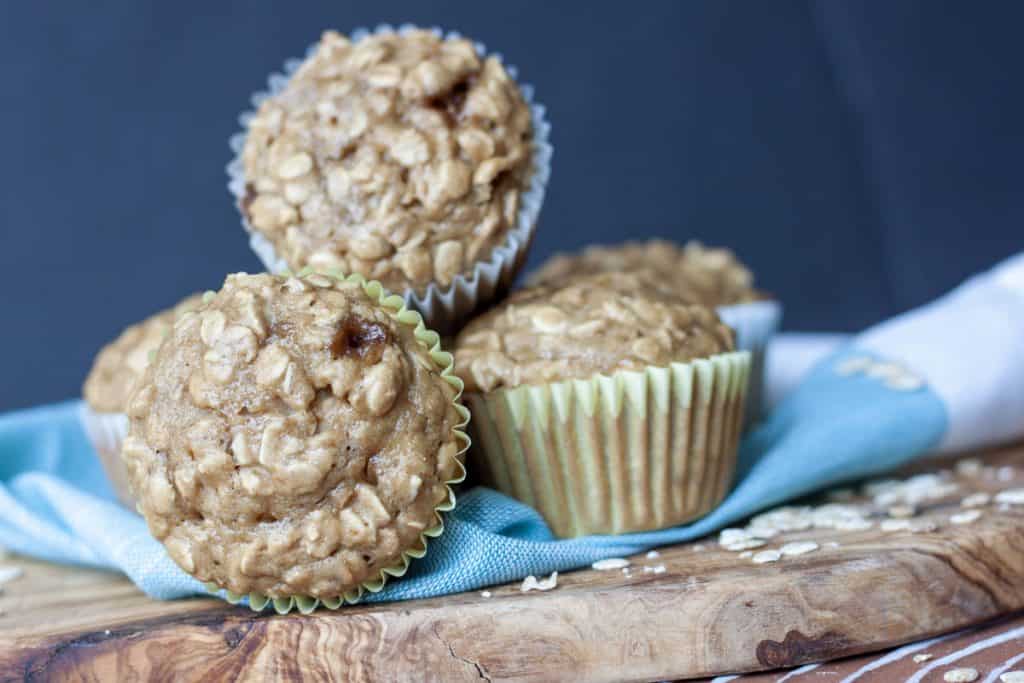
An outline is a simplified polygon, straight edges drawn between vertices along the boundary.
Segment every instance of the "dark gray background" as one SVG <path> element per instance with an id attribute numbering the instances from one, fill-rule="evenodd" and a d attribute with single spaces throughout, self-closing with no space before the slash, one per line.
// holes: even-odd
<path id="1" fill-rule="evenodd" d="M 248 97 L 288 57 L 300 55 L 322 30 L 407 21 L 458 29 L 506 55 L 549 109 L 555 147 L 554 174 L 532 260 L 588 242 L 660 235 L 732 246 L 756 270 L 761 285 L 784 299 L 790 330 L 854 330 L 936 296 L 970 273 L 1022 248 L 1024 197 L 1021 192 L 1024 44 L 1020 37 L 1024 4 L 1015 2 L 586 2 L 452 2 L 417 0 L 386 2 L 125 2 L 4 2 L 0 8 L 0 132 L 0 291 L 3 326 L 0 411 L 76 395 L 97 349 L 127 325 L 195 290 L 217 287 L 226 272 L 257 269 L 224 186 L 227 140 Z"/>

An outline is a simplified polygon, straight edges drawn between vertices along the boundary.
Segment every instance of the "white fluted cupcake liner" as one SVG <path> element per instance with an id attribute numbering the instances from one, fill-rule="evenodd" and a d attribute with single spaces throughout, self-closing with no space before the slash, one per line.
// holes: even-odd
<path id="1" fill-rule="evenodd" d="M 736 332 L 736 350 L 750 351 L 751 357 L 750 386 L 744 427 L 747 428 L 764 418 L 766 409 L 765 398 L 765 361 L 767 346 L 780 327 L 782 315 L 782 306 L 778 301 L 767 300 L 719 307 L 716 311 L 724 322 Z"/>
<path id="2" fill-rule="evenodd" d="M 726 495 L 734 473 L 750 370 L 750 353 L 732 352 L 712 357 L 639 372 L 625 371 L 589 379 L 525 386 L 465 396 L 474 417 L 470 425 L 474 446 L 472 455 L 486 483 L 540 511 L 557 537 L 636 532 L 680 525 L 710 512 Z"/>
<path id="3" fill-rule="evenodd" d="M 133 511 L 136 509 L 136 502 L 131 490 L 126 466 L 121 458 L 121 447 L 128 430 L 128 419 L 125 414 L 96 412 L 83 401 L 80 412 L 80 419 L 87 436 L 94 448 L 105 473 L 119 502 Z"/>
<path id="4" fill-rule="evenodd" d="M 527 84 L 520 84 L 520 89 L 531 111 L 533 139 L 532 171 L 527 188 L 522 193 L 516 224 L 509 232 L 505 242 L 493 250 L 487 259 L 477 262 L 470 273 L 457 275 L 447 289 L 431 282 L 423 293 L 412 290 L 397 293 L 404 297 L 407 305 L 418 310 L 428 326 L 442 334 L 451 334 L 477 310 L 498 298 L 511 288 L 514 279 L 523 266 L 535 232 L 549 177 L 553 148 L 549 140 L 551 127 L 547 120 L 545 107 L 534 101 L 534 87 Z M 227 166 L 228 188 L 238 205 L 242 224 L 250 236 L 250 246 L 270 273 L 281 273 L 290 269 L 268 240 L 251 226 L 239 206 L 247 191 L 241 157 L 248 125 L 255 112 L 249 109 L 238 117 L 243 130 L 230 138 L 229 145 L 235 156 Z M 282 91 L 291 76 L 302 63 L 298 58 L 285 61 L 282 73 L 272 73 L 268 78 L 267 90 L 255 93 L 251 98 L 252 107 L 257 107 L 266 99 Z M 358 28 L 349 35 L 355 42 L 372 34 L 406 32 L 418 28 L 411 25 L 403 25 L 397 28 L 384 24 L 372 30 Z M 458 32 L 445 32 L 436 27 L 431 30 L 439 36 L 450 39 L 462 37 Z M 502 61 L 501 54 L 489 54 L 481 42 L 474 45 L 480 56 L 492 56 Z M 517 68 L 506 64 L 506 70 L 513 79 L 517 79 Z M 307 50 L 307 57 L 315 51 L 314 45 Z"/>

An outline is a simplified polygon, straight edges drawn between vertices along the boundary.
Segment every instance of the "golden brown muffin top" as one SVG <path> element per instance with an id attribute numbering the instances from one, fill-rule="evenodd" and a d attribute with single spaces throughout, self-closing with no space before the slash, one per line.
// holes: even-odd
<path id="1" fill-rule="evenodd" d="M 593 245 L 576 254 L 559 254 L 550 258 L 527 279 L 530 285 L 557 283 L 573 276 L 598 273 L 610 273 L 637 272 L 662 293 L 667 293 L 673 288 L 682 300 L 716 307 L 755 301 L 766 297 L 753 287 L 753 274 L 727 249 L 706 247 L 699 242 L 692 241 L 681 247 L 666 240 L 651 240 L 646 242 L 628 242 L 615 246 Z"/>
<path id="2" fill-rule="evenodd" d="M 308 595 L 321 598 L 338 596 L 400 562 L 402 553 L 418 544 L 423 531 L 436 523 L 435 507 L 447 497 L 446 483 L 458 470 L 456 393 L 409 324 L 401 323 L 366 294 L 361 285 L 317 274 L 300 277 L 237 274 L 228 276 L 222 289 L 201 308 L 180 318 L 128 402 L 129 430 L 122 455 L 151 533 L 164 544 L 172 558 L 190 574 L 238 593 L 258 592 L 273 597 Z"/>
<path id="3" fill-rule="evenodd" d="M 201 303 L 202 294 L 193 294 L 175 305 L 125 329 L 116 339 L 103 347 L 97 356 L 83 386 L 83 395 L 88 405 L 97 412 L 123 413 L 131 390 L 138 378 L 142 376 L 152 354 L 170 331 L 175 320 L 184 312 L 197 308 Z"/>
<path id="4" fill-rule="evenodd" d="M 530 288 L 516 293 L 499 306 L 474 320 L 458 335 L 455 344 L 456 368 L 469 391 L 486 392 L 500 388 L 584 378 L 626 370 L 640 370 L 649 366 L 662 367 L 734 350 L 733 332 L 721 322 L 712 308 L 620 291 L 604 286 L 604 275 L 576 277 L 568 285 Z"/>
<path id="5" fill-rule="evenodd" d="M 305 266 L 359 273 L 380 281 L 392 291 L 423 290 L 431 281 L 445 287 L 503 243 L 516 222 L 521 195 L 531 171 L 531 112 L 519 89 L 497 58 L 480 58 L 470 40 L 440 38 L 430 31 L 374 34 L 355 42 L 329 30 L 281 92 L 263 101 L 250 124 L 242 155 L 247 194 L 240 207 L 252 227 L 272 243 L 276 252 L 295 271 Z"/>

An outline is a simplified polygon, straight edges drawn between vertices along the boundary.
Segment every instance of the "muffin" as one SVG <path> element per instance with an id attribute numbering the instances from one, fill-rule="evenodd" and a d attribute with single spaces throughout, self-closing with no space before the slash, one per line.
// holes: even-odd
<path id="1" fill-rule="evenodd" d="M 428 324 L 448 332 L 474 308 L 505 290 L 521 266 L 538 218 L 551 154 L 542 108 L 531 105 L 529 88 L 521 88 L 497 56 L 484 57 L 470 40 L 411 28 L 400 32 L 386 30 L 352 40 L 329 30 L 287 79 L 271 79 L 271 91 L 248 120 L 238 159 L 229 169 L 243 224 L 252 236 L 252 245 L 270 271 L 297 270 L 307 266 L 362 274 L 403 295 L 425 314 Z"/>
<path id="2" fill-rule="evenodd" d="M 753 287 L 753 276 L 749 269 L 739 262 L 731 251 L 721 248 L 708 248 L 699 242 L 691 241 L 681 247 L 666 240 L 655 239 L 645 242 L 629 242 L 616 246 L 593 245 L 586 248 L 578 254 L 558 254 L 550 258 L 527 279 L 531 285 L 557 282 L 573 276 L 607 272 L 641 271 L 655 275 L 657 280 L 672 286 L 684 300 L 712 307 L 726 306 L 761 300 L 767 297 Z"/>
<path id="3" fill-rule="evenodd" d="M 193 294 L 169 309 L 160 312 L 126 329 L 113 341 L 104 346 L 96 358 L 83 386 L 82 422 L 119 501 L 134 510 L 134 503 L 127 480 L 127 474 L 120 458 L 121 444 L 127 428 L 125 413 L 128 397 L 135 383 L 144 372 L 150 357 L 170 331 L 176 319 L 185 312 L 197 308 L 201 303 L 201 294 Z"/>
<path id="4" fill-rule="evenodd" d="M 467 388 L 466 399 L 473 413 L 474 459 L 485 482 L 539 510 L 557 537 L 634 532 L 678 525 L 706 513 L 724 497 L 733 475 L 749 371 L 749 352 L 735 352 L 732 332 L 709 307 L 648 295 L 643 290 L 624 292 L 605 286 L 599 273 L 564 285 L 522 289 L 496 308 L 471 322 L 455 341 L 456 368 Z"/>
<path id="5" fill-rule="evenodd" d="M 238 274 L 228 276 L 222 289 L 195 311 L 181 317 L 135 388 L 128 405 L 129 431 L 122 450 L 131 483 L 150 531 L 183 570 L 238 599 L 245 594 L 258 610 L 272 600 L 279 612 L 357 600 L 364 590 L 378 591 L 389 576 L 403 575 L 411 558 L 424 555 L 427 536 L 437 536 L 443 528 L 439 513 L 455 506 L 450 485 L 465 476 L 460 457 L 468 442 L 461 430 L 469 417 L 458 398 L 463 384 L 450 373 L 451 356 L 439 350 L 438 336 L 423 327 L 419 314 L 405 309 L 400 298 L 388 296 L 379 283 L 312 273 L 293 277 Z"/>
<path id="6" fill-rule="evenodd" d="M 724 322 L 735 330 L 737 349 L 750 351 L 752 356 L 752 373 L 746 416 L 747 426 L 763 417 L 765 356 L 767 345 L 779 328 L 782 311 L 780 304 L 765 293 L 755 288 L 753 274 L 727 249 L 705 247 L 702 243 L 691 241 L 681 247 L 669 241 L 656 239 L 645 242 L 629 242 L 614 246 L 591 246 L 576 254 L 558 254 L 549 259 L 528 277 L 528 285 L 557 285 L 583 275 L 605 274 L 613 286 L 628 290 L 638 279 L 649 293 L 714 307 Z"/>

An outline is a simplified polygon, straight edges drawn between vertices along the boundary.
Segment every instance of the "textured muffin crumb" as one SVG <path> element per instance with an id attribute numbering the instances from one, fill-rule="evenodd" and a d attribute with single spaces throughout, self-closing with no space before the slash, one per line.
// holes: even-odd
<path id="1" fill-rule="evenodd" d="M 455 392 L 409 325 L 400 324 L 356 284 L 317 274 L 300 278 L 241 274 L 229 276 L 221 290 L 196 311 L 181 317 L 129 401 L 130 428 L 122 454 L 151 533 L 164 544 L 172 558 L 188 573 L 238 593 L 258 592 L 273 597 L 300 595 L 335 598 L 401 561 L 402 552 L 418 545 L 422 532 L 436 524 L 436 506 L 448 497 L 446 484 L 458 471 Z"/>
<path id="2" fill-rule="evenodd" d="M 766 297 L 754 288 L 753 274 L 728 249 L 706 247 L 699 242 L 692 241 L 681 247 L 669 241 L 656 239 L 645 242 L 629 242 L 613 246 L 592 245 L 577 254 L 562 254 L 551 257 L 527 279 L 530 285 L 557 284 L 575 276 L 602 273 L 634 273 L 643 278 L 645 286 L 666 294 L 673 290 L 681 300 L 713 307 L 752 302 Z"/>
<path id="3" fill-rule="evenodd" d="M 468 39 L 442 39 L 429 31 L 372 35 L 355 42 L 329 30 L 281 92 L 263 102 L 250 124 L 242 158 L 247 194 L 239 205 L 253 229 L 265 236 L 291 268 L 313 267 L 362 273 L 395 290 L 422 289 L 433 281 L 445 287 L 504 242 L 514 224 L 531 165 L 531 113 L 519 89 L 497 58 L 481 58 Z"/>
<path id="4" fill-rule="evenodd" d="M 160 312 L 137 324 L 129 326 L 113 341 L 103 347 L 97 356 L 83 387 L 83 395 L 88 405 L 97 412 L 124 413 L 130 392 L 135 383 L 143 374 L 152 354 L 170 331 L 175 320 L 186 311 L 197 308 L 201 302 L 202 294 L 193 294 L 171 308 Z"/>
<path id="5" fill-rule="evenodd" d="M 660 367 L 734 350 L 733 332 L 721 322 L 713 310 L 704 306 L 646 296 L 639 292 L 627 293 L 605 286 L 603 275 L 576 277 L 571 283 L 560 287 L 537 287 L 518 291 L 503 304 L 474 320 L 458 336 L 455 343 L 456 367 L 469 391 L 484 392 L 504 387 L 543 383 L 656 366 Z"/>

